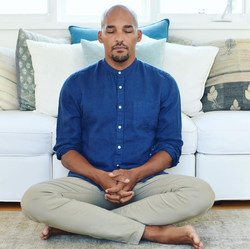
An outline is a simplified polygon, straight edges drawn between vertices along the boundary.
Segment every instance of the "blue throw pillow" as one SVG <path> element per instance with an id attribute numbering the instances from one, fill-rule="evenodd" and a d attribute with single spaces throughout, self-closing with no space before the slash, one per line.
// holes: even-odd
<path id="1" fill-rule="evenodd" d="M 169 19 L 164 19 L 160 21 L 146 26 L 140 27 L 139 27 L 142 31 L 142 33 L 151 38 L 159 40 L 165 38 L 167 41 L 168 37 Z M 97 36 L 99 29 L 96 29 L 86 28 L 75 26 L 69 26 L 69 30 L 71 35 L 72 42 L 73 44 L 82 42 L 81 41 L 81 39 L 83 39 L 91 41 L 97 40 Z"/>

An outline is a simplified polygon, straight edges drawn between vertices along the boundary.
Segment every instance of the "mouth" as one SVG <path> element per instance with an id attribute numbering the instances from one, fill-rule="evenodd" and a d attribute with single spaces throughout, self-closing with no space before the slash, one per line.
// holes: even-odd
<path id="1" fill-rule="evenodd" d="M 116 45 L 112 47 L 112 52 L 113 50 L 118 51 L 124 51 L 128 49 L 128 47 L 124 45 Z"/>

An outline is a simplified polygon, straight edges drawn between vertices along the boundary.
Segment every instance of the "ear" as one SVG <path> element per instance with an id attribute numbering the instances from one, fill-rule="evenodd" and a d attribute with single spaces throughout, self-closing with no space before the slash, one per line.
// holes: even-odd
<path id="1" fill-rule="evenodd" d="M 103 43 L 102 35 L 102 31 L 100 31 L 99 30 L 98 34 L 97 38 L 98 36 L 98 41 L 101 43 Z"/>
<path id="2" fill-rule="evenodd" d="M 142 38 L 142 32 L 139 28 L 137 32 L 138 32 L 137 36 L 138 34 L 137 42 L 140 42 Z"/>

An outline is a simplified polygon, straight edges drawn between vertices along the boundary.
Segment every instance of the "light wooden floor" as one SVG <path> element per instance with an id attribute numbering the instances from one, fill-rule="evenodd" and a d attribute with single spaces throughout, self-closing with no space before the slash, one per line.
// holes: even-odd
<path id="1" fill-rule="evenodd" d="M 250 209 L 250 201 L 221 201 L 220 203 L 216 203 L 213 207 L 212 209 L 215 210 L 235 209 Z M 0 211 L 21 211 L 20 203 L 16 202 L 10 203 L 12 202 L 0 202 Z"/>

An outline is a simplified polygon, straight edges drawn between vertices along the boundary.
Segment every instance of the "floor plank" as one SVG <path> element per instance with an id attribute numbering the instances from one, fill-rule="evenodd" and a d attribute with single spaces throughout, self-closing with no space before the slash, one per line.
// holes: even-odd
<path id="1" fill-rule="evenodd" d="M 222 201 L 220 202 L 215 204 L 212 208 L 213 210 L 217 210 L 234 209 L 250 209 L 250 201 Z M 21 211 L 21 207 L 19 202 L 0 202 L 0 211 Z"/>

